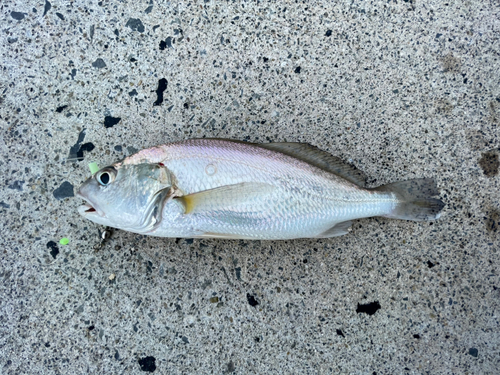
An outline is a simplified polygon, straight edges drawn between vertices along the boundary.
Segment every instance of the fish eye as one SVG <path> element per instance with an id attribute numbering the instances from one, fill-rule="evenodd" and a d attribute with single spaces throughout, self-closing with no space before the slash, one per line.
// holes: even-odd
<path id="1" fill-rule="evenodd" d="M 105 186 L 106 186 L 112 182 L 113 182 L 116 176 L 116 170 L 112 167 L 107 167 L 99 171 L 95 176 L 95 178 L 100 185 Z"/>

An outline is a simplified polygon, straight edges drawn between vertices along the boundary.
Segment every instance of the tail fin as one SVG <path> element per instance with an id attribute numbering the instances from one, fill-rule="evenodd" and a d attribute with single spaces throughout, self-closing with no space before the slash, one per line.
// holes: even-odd
<path id="1" fill-rule="evenodd" d="M 394 193 L 400 201 L 394 210 L 389 214 L 383 217 L 416 221 L 436 220 L 440 217 L 440 213 L 445 204 L 440 200 L 432 197 L 439 195 L 436 183 L 433 179 L 423 178 L 393 183 L 376 188 L 375 190 Z"/>

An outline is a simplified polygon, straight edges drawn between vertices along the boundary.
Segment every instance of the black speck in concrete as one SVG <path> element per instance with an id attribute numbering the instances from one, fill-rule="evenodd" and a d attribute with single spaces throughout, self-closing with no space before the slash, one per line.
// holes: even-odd
<path id="1" fill-rule="evenodd" d="M 476 348 L 470 348 L 469 350 L 469 354 L 474 357 L 478 357 L 478 349 Z"/>
<path id="2" fill-rule="evenodd" d="M 76 77 L 77 69 L 73 68 L 71 71 L 70 76 L 71 74 L 72 79 L 74 79 L 75 75 Z"/>
<path id="3" fill-rule="evenodd" d="M 295 68 L 294 72 L 298 74 L 301 72 L 301 67 L 299 66 Z"/>
<path id="4" fill-rule="evenodd" d="M 92 66 L 99 69 L 102 68 L 106 67 L 106 64 L 102 58 L 97 58 L 92 64 Z"/>
<path id="5" fill-rule="evenodd" d="M 7 39 L 8 43 L 12 44 L 13 43 L 17 42 L 18 40 L 17 36 L 16 38 L 14 38 L 8 37 Z"/>
<path id="6" fill-rule="evenodd" d="M 127 23 L 126 26 L 131 28 L 134 31 L 144 32 L 145 29 L 143 24 L 141 20 L 140 19 L 130 18 Z"/>
<path id="7" fill-rule="evenodd" d="M 235 269 L 235 273 L 238 280 L 241 280 L 241 267 L 236 267 Z"/>
<path id="8" fill-rule="evenodd" d="M 166 48 L 173 48 L 172 46 L 172 42 L 173 38 L 169 36 L 169 37 L 166 38 L 165 41 L 160 41 L 160 50 L 164 50 Z"/>
<path id="9" fill-rule="evenodd" d="M 21 12 L 12 11 L 10 14 L 12 18 L 19 21 L 24 19 L 25 15 L 25 13 Z"/>
<path id="10" fill-rule="evenodd" d="M 145 10 L 146 15 L 147 14 L 151 13 L 152 9 L 153 9 L 153 5 L 148 6 Z"/>
<path id="11" fill-rule="evenodd" d="M 499 157 L 498 153 L 494 150 L 482 154 L 480 161 L 479 159 L 479 164 L 483 171 L 486 176 L 491 177 L 498 175 L 499 171 L 500 164 Z"/>
<path id="12" fill-rule="evenodd" d="M 56 242 L 52 241 L 49 241 L 46 245 L 49 250 L 50 248 L 50 253 L 53 258 L 56 259 L 56 258 L 59 253 L 59 249 Z"/>
<path id="13" fill-rule="evenodd" d="M 0 202 L 0 207 L 3 208 L 8 209 L 6 208 L 10 208 L 10 205 L 6 203 L 3 201 Z"/>
<path id="14" fill-rule="evenodd" d="M 419 334 L 415 334 L 412 336 L 416 339 L 420 339 L 420 335 Z"/>
<path id="15" fill-rule="evenodd" d="M 182 336 L 182 338 L 181 338 L 183 342 L 189 344 L 189 341 L 187 337 L 186 336 Z"/>
<path id="16" fill-rule="evenodd" d="M 339 329 L 336 330 L 337 335 L 344 337 L 345 337 L 345 336 L 341 330 Z"/>
<path id="17" fill-rule="evenodd" d="M 116 145 L 114 148 L 115 151 L 122 152 L 122 146 L 120 145 Z"/>
<path id="18" fill-rule="evenodd" d="M 89 143 L 82 144 L 77 153 L 77 160 L 81 161 L 82 160 L 84 159 L 84 155 L 83 153 L 84 151 L 88 152 L 92 151 L 95 147 L 91 142 L 87 142 Z"/>
<path id="19" fill-rule="evenodd" d="M 50 348 L 50 343 L 48 342 L 47 342 L 43 345 L 48 348 L 49 346 Z"/>
<path id="20" fill-rule="evenodd" d="M 115 348 L 115 352 L 114 357 L 117 361 L 118 360 L 120 359 L 119 353 Z"/>
<path id="21" fill-rule="evenodd" d="M 59 113 L 61 113 L 64 109 L 68 107 L 68 105 L 62 105 L 64 106 L 60 106 L 56 108 L 56 112 Z"/>
<path id="22" fill-rule="evenodd" d="M 74 196 L 74 189 L 72 184 L 67 181 L 65 181 L 55 190 L 54 190 L 53 194 L 56 199 L 61 200 L 65 198 L 72 197 Z"/>
<path id="23" fill-rule="evenodd" d="M 15 181 L 8 185 L 8 188 L 11 189 L 21 191 L 23 190 L 23 185 L 25 181 L 15 180 L 17 181 Z"/>
<path id="24" fill-rule="evenodd" d="M 427 261 L 427 264 L 429 268 L 431 268 L 435 266 L 435 264 L 430 261 Z"/>
<path id="25" fill-rule="evenodd" d="M 121 121 L 121 118 L 117 118 L 110 116 L 105 116 L 104 123 L 105 128 L 110 128 L 117 124 Z"/>
<path id="26" fill-rule="evenodd" d="M 371 303 L 365 304 L 359 304 L 358 302 L 358 306 L 356 310 L 357 313 L 365 313 L 369 315 L 372 315 L 376 313 L 376 311 L 380 309 L 381 307 L 378 301 L 376 301 Z"/>
<path id="27" fill-rule="evenodd" d="M 78 154 L 80 150 L 81 146 L 82 143 L 85 137 L 85 129 L 84 129 L 79 133 L 77 141 L 70 149 L 68 159 L 72 160 L 76 159 L 79 160 L 78 157 L 79 157 Z M 55 110 L 58 111 L 58 110 L 59 109 Z"/>
<path id="28" fill-rule="evenodd" d="M 259 302 L 255 300 L 254 296 L 251 295 L 247 293 L 247 300 L 249 304 L 253 307 L 257 306 L 258 304 L 259 306 Z"/>
<path id="29" fill-rule="evenodd" d="M 156 91 L 157 96 L 157 100 L 155 101 L 153 105 L 156 106 L 160 106 L 164 99 L 163 97 L 163 93 L 167 88 L 168 83 L 166 79 L 164 78 L 163 78 L 159 80 L 158 87 Z"/>
<path id="30" fill-rule="evenodd" d="M 150 356 L 143 358 L 138 360 L 139 365 L 141 366 L 141 370 L 147 372 L 153 372 L 156 370 L 156 366 L 155 363 L 156 359 L 154 357 Z"/>
<path id="31" fill-rule="evenodd" d="M 138 95 L 138 91 L 137 93 L 136 89 L 133 89 L 132 91 L 128 93 L 130 97 L 136 96 Z"/>
<path id="32" fill-rule="evenodd" d="M 493 210 L 486 219 L 485 226 L 486 224 L 486 229 L 490 234 L 491 235 L 497 233 L 500 225 L 500 212 Z"/>
<path id="33" fill-rule="evenodd" d="M 50 2 L 46 0 L 45 3 L 44 7 L 44 11 L 43 15 L 44 17 L 51 8 L 51 4 Z"/>
<path id="34" fill-rule="evenodd" d="M 230 373 L 234 372 L 235 370 L 235 365 L 233 361 L 230 361 L 227 365 L 227 372 Z"/>
<path id="35" fill-rule="evenodd" d="M 325 36 L 330 37 L 332 34 L 332 30 L 327 30 L 325 34 Z"/>
<path id="36" fill-rule="evenodd" d="M 64 15 L 58 12 L 56 12 L 56 16 L 62 20 L 65 20 Z"/>

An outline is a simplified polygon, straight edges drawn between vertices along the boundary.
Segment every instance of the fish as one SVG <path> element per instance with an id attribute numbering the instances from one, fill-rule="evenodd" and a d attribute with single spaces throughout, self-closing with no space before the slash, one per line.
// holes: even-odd
<path id="1" fill-rule="evenodd" d="M 87 202 L 77 209 L 83 217 L 98 224 L 140 234 L 160 237 L 265 240 L 284 240 L 304 238 L 328 238 L 348 234 L 353 220 L 377 216 L 381 217 L 417 221 L 438 220 L 445 205 L 438 197 L 439 193 L 435 179 L 423 178 L 397 182 L 374 188 L 367 188 L 363 173 L 340 159 L 307 143 L 250 143 L 226 139 L 190 139 L 145 149 L 99 170 L 83 183 L 76 195 Z"/>

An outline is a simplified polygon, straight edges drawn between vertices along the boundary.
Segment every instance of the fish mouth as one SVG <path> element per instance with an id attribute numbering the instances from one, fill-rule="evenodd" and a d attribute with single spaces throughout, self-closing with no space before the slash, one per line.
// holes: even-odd
<path id="1" fill-rule="evenodd" d="M 86 203 L 78 207 L 78 212 L 83 216 L 93 215 L 97 215 L 103 217 L 104 213 L 99 210 L 86 198 L 79 192 L 78 193 L 77 191 L 76 196 L 86 201 Z"/>

